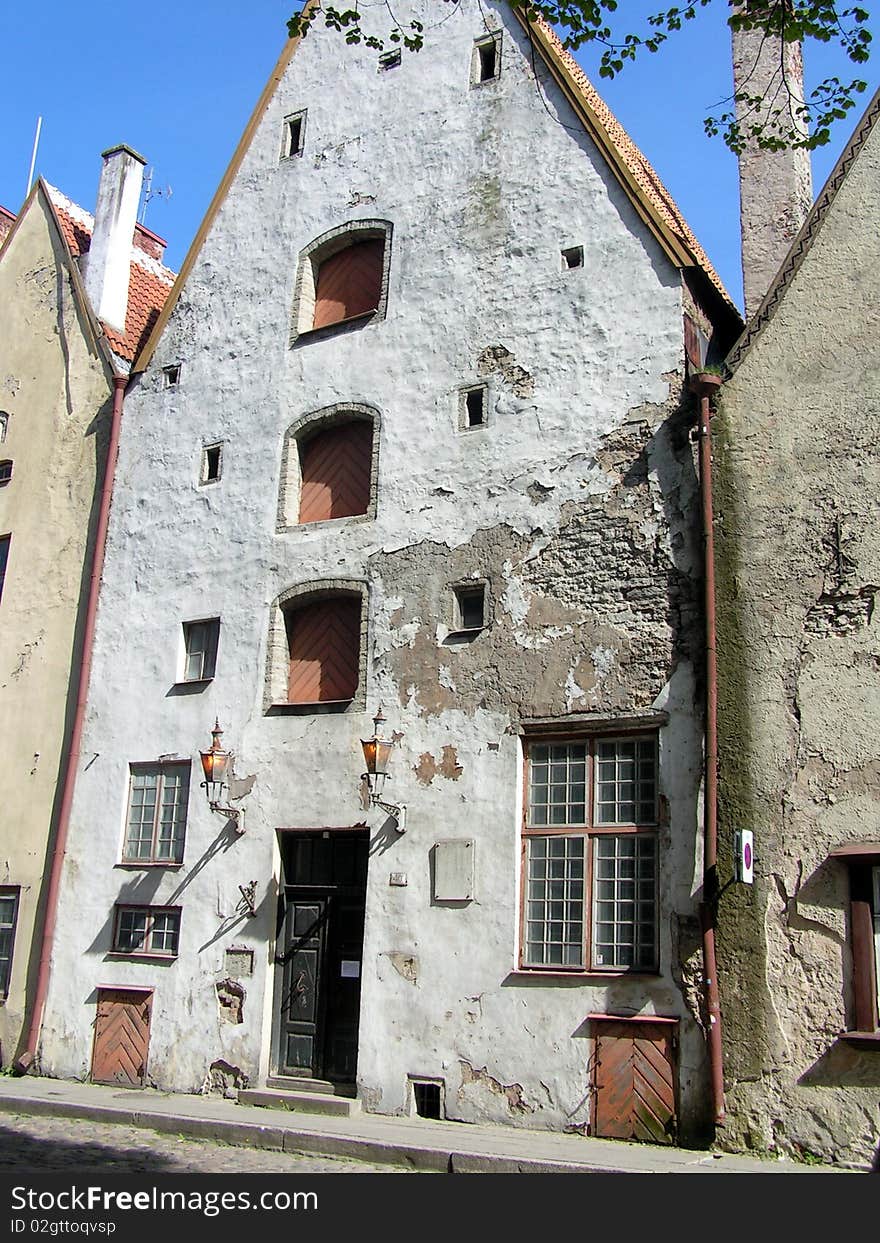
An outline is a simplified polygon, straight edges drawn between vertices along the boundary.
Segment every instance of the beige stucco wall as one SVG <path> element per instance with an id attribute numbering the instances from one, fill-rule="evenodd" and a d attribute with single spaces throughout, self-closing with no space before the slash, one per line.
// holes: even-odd
<path id="1" fill-rule="evenodd" d="M 27 982 L 34 983 L 38 951 L 31 948 L 68 715 L 73 709 L 68 693 L 78 611 L 88 585 L 83 565 L 95 489 L 96 459 L 103 456 L 110 405 L 110 375 L 96 348 L 88 323 L 77 307 L 61 242 L 38 190 L 0 260 L 0 306 L 4 307 L 0 351 L 0 408 L 9 414 L 6 440 L 0 447 L 0 458 L 14 461 L 12 481 L 0 489 L 0 535 L 12 535 L 0 613 L 0 754 L 2 758 L 2 820 L 0 824 L 0 885 L 21 886 L 9 995 L 0 1009 L 0 1042 L 4 1067 L 14 1058 L 23 1020 Z"/>
<path id="2" fill-rule="evenodd" d="M 755 887 L 734 885 L 723 895 L 720 913 L 720 962 L 729 1119 L 724 1135 L 731 1144 L 815 1154 L 846 1163 L 867 1164 L 877 1150 L 880 1050 L 861 1051 L 837 1037 L 853 1026 L 847 868 L 828 854 L 846 841 L 880 841 L 880 638 L 874 606 L 880 580 L 880 425 L 880 366 L 876 349 L 880 324 L 880 233 L 878 211 L 880 135 L 875 128 L 842 185 L 785 296 L 723 390 L 716 431 L 721 697 L 721 801 L 722 883 L 732 875 L 731 842 L 738 827 L 755 831 Z"/>

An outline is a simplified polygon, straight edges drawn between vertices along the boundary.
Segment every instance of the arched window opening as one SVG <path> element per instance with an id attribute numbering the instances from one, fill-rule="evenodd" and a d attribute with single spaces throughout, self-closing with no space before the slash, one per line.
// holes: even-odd
<path id="1" fill-rule="evenodd" d="M 384 238 L 369 238 L 352 244 L 325 259 L 318 268 L 316 278 L 315 311 L 313 328 L 325 327 L 377 311 L 381 295 L 385 245 Z"/>
<path id="2" fill-rule="evenodd" d="M 292 341 L 302 334 L 352 322 L 383 318 L 386 310 L 391 234 L 391 225 L 384 220 L 354 222 L 338 227 L 312 242 L 301 254 L 297 281 Z"/>
<path id="3" fill-rule="evenodd" d="M 289 656 L 288 702 L 292 704 L 326 703 L 352 700 L 357 693 L 360 669 L 361 596 L 350 593 L 336 593 L 299 602 L 295 599 L 283 609 Z"/>
<path id="4" fill-rule="evenodd" d="M 301 485 L 300 490 L 299 523 L 306 523 L 366 514 L 370 506 L 373 441 L 372 423 L 365 420 L 353 420 L 324 427 L 298 441 Z"/>

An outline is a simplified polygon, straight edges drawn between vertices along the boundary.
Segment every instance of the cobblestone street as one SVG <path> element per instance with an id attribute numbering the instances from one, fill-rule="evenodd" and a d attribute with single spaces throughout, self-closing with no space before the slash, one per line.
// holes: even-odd
<path id="1" fill-rule="evenodd" d="M 180 1138 L 134 1127 L 73 1119 L 5 1114 L 0 1119 L 0 1174 L 19 1172 L 35 1173 L 122 1174 L 287 1174 L 345 1173 L 407 1173 L 404 1169 L 340 1158 L 311 1156 L 232 1146 L 215 1142 Z"/>

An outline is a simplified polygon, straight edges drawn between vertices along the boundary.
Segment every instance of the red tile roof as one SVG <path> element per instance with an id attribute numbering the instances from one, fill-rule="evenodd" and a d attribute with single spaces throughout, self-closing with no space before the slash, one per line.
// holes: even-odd
<path id="1" fill-rule="evenodd" d="M 132 362 L 148 338 L 174 282 L 175 273 L 163 265 L 156 256 L 160 244 L 164 251 L 164 242 L 153 234 L 148 234 L 157 243 L 146 250 L 140 237 L 135 238 L 131 252 L 130 279 L 125 329 L 124 334 L 106 324 L 102 324 L 108 343 L 113 351 L 128 362 Z M 94 217 L 49 185 L 49 194 L 63 234 L 73 257 L 78 258 L 89 250 Z M 143 227 L 136 225 L 135 234 Z"/>

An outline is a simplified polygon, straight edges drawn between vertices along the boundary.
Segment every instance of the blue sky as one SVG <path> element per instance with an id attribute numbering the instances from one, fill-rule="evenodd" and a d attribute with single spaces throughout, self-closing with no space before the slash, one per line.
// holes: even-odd
<path id="1" fill-rule="evenodd" d="M 123 141 L 141 152 L 154 170 L 153 189 L 172 188 L 172 196 L 152 199 L 145 223 L 168 240 L 167 261 L 176 269 L 180 264 L 286 37 L 285 21 L 293 10 L 293 0 L 253 0 L 247 5 L 224 0 L 154 0 L 148 5 L 91 0 L 75 10 L 57 0 L 42 0 L 38 5 L 8 5 L 4 18 L 3 124 L 0 133 L 0 204 L 16 212 L 23 201 L 38 115 L 43 117 L 36 171 L 86 209 L 93 209 L 102 150 Z M 729 38 L 724 21 L 727 0 L 713 0 L 694 23 L 610 83 L 598 79 L 598 52 L 589 48 L 579 58 L 614 111 L 659 172 L 733 295 L 741 305 L 736 162 L 720 141 L 704 138 L 702 120 L 731 90 Z M 840 124 L 831 144 L 814 155 L 814 188 L 818 192 L 880 78 L 880 53 L 860 73 L 870 84 L 851 119 Z M 833 48 L 808 48 L 805 60 L 808 86 L 833 72 L 848 79 L 858 75 Z M 627 16 L 664 6 L 626 0 Z"/>

